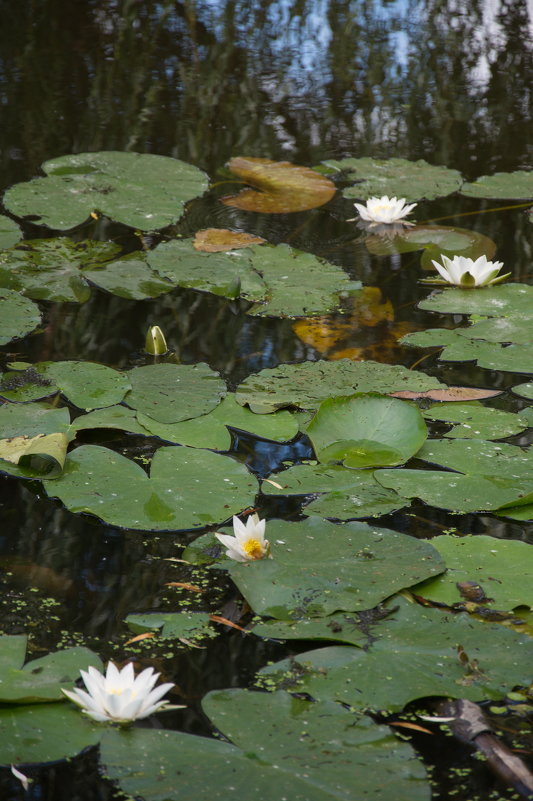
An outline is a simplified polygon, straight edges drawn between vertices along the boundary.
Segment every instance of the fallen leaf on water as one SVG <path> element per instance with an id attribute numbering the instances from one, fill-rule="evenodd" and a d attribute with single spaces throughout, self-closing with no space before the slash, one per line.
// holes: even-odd
<path id="1" fill-rule="evenodd" d="M 400 391 L 393 393 L 388 393 L 393 397 L 412 400 L 425 398 L 436 401 L 463 401 L 487 399 L 502 394 L 502 390 L 488 390 L 456 386 L 452 386 L 445 389 L 438 389 L 422 392 Z"/>
<path id="2" fill-rule="evenodd" d="M 266 240 L 261 237 L 246 233 L 233 231 L 226 229 L 209 228 L 197 231 L 193 242 L 193 246 L 197 251 L 212 252 L 216 252 L 233 250 L 247 247 L 254 244 L 263 244 Z"/>
<path id="3" fill-rule="evenodd" d="M 209 619 L 213 622 L 216 622 L 236 629 L 244 633 L 249 633 L 248 631 L 235 623 L 224 617 L 216 615 L 210 615 Z"/>
<path id="4" fill-rule="evenodd" d="M 435 733 L 423 727 L 418 725 L 405 722 L 392 722 L 388 721 L 387 725 L 397 727 L 406 728 L 425 733 L 432 735 Z M 452 720 L 453 718 L 448 719 Z"/>
<path id="5" fill-rule="evenodd" d="M 308 210 L 324 205 L 335 195 L 336 188 L 332 181 L 308 167 L 299 166 L 288 162 L 278 162 L 262 158 L 235 157 L 228 162 L 230 171 L 256 189 L 246 188 L 237 195 L 223 197 L 221 201 L 226 205 L 244 210 L 267 213 L 284 213 Z"/>
<path id="6" fill-rule="evenodd" d="M 138 635 L 128 640 L 125 644 L 126 645 L 141 641 L 146 639 L 155 638 L 155 633 L 151 632 L 146 632 Z"/>
<path id="7" fill-rule="evenodd" d="M 197 586 L 189 583 L 181 582 L 169 582 L 164 585 L 170 587 L 176 587 L 186 589 L 192 591 L 201 593 L 205 591 Z"/>

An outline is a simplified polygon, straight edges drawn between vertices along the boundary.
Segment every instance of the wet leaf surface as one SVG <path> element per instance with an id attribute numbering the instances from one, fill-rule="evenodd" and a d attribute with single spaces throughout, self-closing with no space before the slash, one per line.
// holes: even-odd
<path id="1" fill-rule="evenodd" d="M 521 170 L 507 173 L 503 172 L 488 176 L 482 176 L 472 183 L 464 183 L 460 190 L 462 194 L 470 197 L 483 198 L 516 199 L 528 199 L 533 198 L 533 171 L 529 170 Z"/>
<path id="2" fill-rule="evenodd" d="M 265 242 L 263 238 L 246 233 L 233 231 L 228 229 L 209 228 L 197 231 L 193 242 L 193 246 L 196 250 L 206 252 L 223 252 L 248 247 L 255 244 L 261 244 Z"/>
<path id="3" fill-rule="evenodd" d="M 21 296 L 17 291 L 0 288 L 0 346 L 25 336 L 35 329 L 41 323 L 41 314 L 38 306 L 30 300 Z"/>

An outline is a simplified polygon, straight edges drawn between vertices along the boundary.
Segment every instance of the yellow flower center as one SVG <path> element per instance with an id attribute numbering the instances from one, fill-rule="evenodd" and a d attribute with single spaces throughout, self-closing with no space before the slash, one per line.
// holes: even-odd
<path id="1" fill-rule="evenodd" d="M 259 559 L 263 557 L 263 549 L 260 541 L 254 538 L 249 538 L 242 546 L 244 551 L 251 560 Z"/>

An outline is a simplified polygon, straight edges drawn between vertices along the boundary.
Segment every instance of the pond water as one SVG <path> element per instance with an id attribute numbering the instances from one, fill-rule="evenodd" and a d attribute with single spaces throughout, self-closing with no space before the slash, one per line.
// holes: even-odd
<path id="1" fill-rule="evenodd" d="M 327 161 L 358 158 L 422 160 L 460 172 L 464 179 L 533 168 L 532 139 L 533 7 L 522 0 L 290 0 L 85 1 L 43 0 L 37 3 L 1 3 L 0 54 L 0 190 L 35 177 L 46 160 L 74 153 L 112 150 L 171 156 L 206 171 L 211 189 L 188 204 L 185 215 L 171 228 L 142 235 L 105 217 L 91 218 L 67 233 L 76 242 L 88 239 L 115 242 L 125 253 L 151 249 L 165 239 L 190 237 L 203 228 L 227 228 L 261 236 L 273 245 L 286 244 L 339 266 L 365 289 L 342 299 L 333 312 L 314 318 L 250 316 L 248 302 L 182 288 L 145 300 L 129 300 L 93 287 L 86 303 L 42 301 L 43 324 L 31 335 L 1 347 L 2 370 L 10 363 L 78 360 L 101 363 L 123 372 L 155 361 L 143 351 L 147 328 L 159 324 L 174 355 L 165 361 L 189 365 L 204 362 L 221 375 L 232 392 L 252 373 L 286 364 L 346 359 L 418 368 L 444 384 L 503 391 L 485 405 L 515 414 L 531 402 L 506 390 L 530 380 L 530 371 L 465 360 L 439 361 L 441 342 L 424 351 L 398 342 L 403 335 L 437 327 L 446 330 L 466 323 L 464 313 L 439 313 L 416 306 L 435 289 L 418 282 L 433 273 L 420 262 L 421 250 L 399 253 L 370 247 L 366 234 L 354 222 L 353 201 L 339 191 L 329 203 L 309 210 L 274 214 L 245 211 L 219 202 L 242 187 L 224 165 L 235 156 L 258 157 L 313 167 Z M 70 646 L 87 645 L 105 662 L 134 660 L 139 668 L 151 665 L 179 687 L 173 702 L 187 705 L 140 724 L 211 736 L 214 728 L 199 703 L 212 690 L 250 687 L 265 665 L 325 644 L 302 640 L 262 639 L 219 624 L 214 638 L 194 648 L 185 638 L 127 643 L 134 635 L 124 622 L 127 615 L 151 612 L 204 611 L 247 626 L 251 616 L 231 576 L 221 570 L 202 572 L 181 561 L 184 547 L 206 531 L 198 529 L 179 534 L 137 531 L 74 513 L 48 497 L 41 482 L 1 476 L 0 580 L 3 634 L 28 634 L 30 659 Z M 415 222 L 466 229 L 494 242 L 511 283 L 530 284 L 533 226 L 523 197 L 502 200 L 443 193 L 443 197 L 418 202 Z M 423 541 L 454 532 L 533 544 L 531 523 L 472 509 L 456 513 L 417 499 L 368 522 Z M 402 730 L 433 772 L 432 799 L 495 800 L 518 798 L 462 747 L 430 725 L 432 734 Z M 27 794 L 7 769 L 1 771 L 2 799 L 108 800 L 123 797 L 101 774 L 94 748 L 69 763 L 24 769 L 34 780 Z M 313 460 L 312 442 L 303 433 L 275 443 L 233 430 L 229 453 L 261 479 L 289 464 Z M 107 428 L 79 432 L 76 444 L 101 445 L 145 466 L 162 441 Z M 301 497 L 269 494 L 270 486 L 254 502 L 261 518 L 305 521 Z M 507 716 L 502 724 L 511 745 L 532 759 L 526 716 Z M 50 238 L 50 230 L 27 219 L 22 223 L 25 240 Z M 526 424 L 516 433 L 485 437 L 524 447 L 529 444 Z M 448 432 L 449 422 L 428 419 L 432 438 Z M 204 580 L 202 597 L 168 583 L 194 583 Z M 281 798 L 275 785 L 269 798 Z"/>

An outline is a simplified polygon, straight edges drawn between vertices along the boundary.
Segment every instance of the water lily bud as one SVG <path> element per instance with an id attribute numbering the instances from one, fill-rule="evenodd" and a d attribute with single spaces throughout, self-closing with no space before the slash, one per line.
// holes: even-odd
<path id="1" fill-rule="evenodd" d="M 146 352 L 152 355 L 163 355 L 169 351 L 164 334 L 159 326 L 151 326 L 147 333 L 145 347 Z"/>

